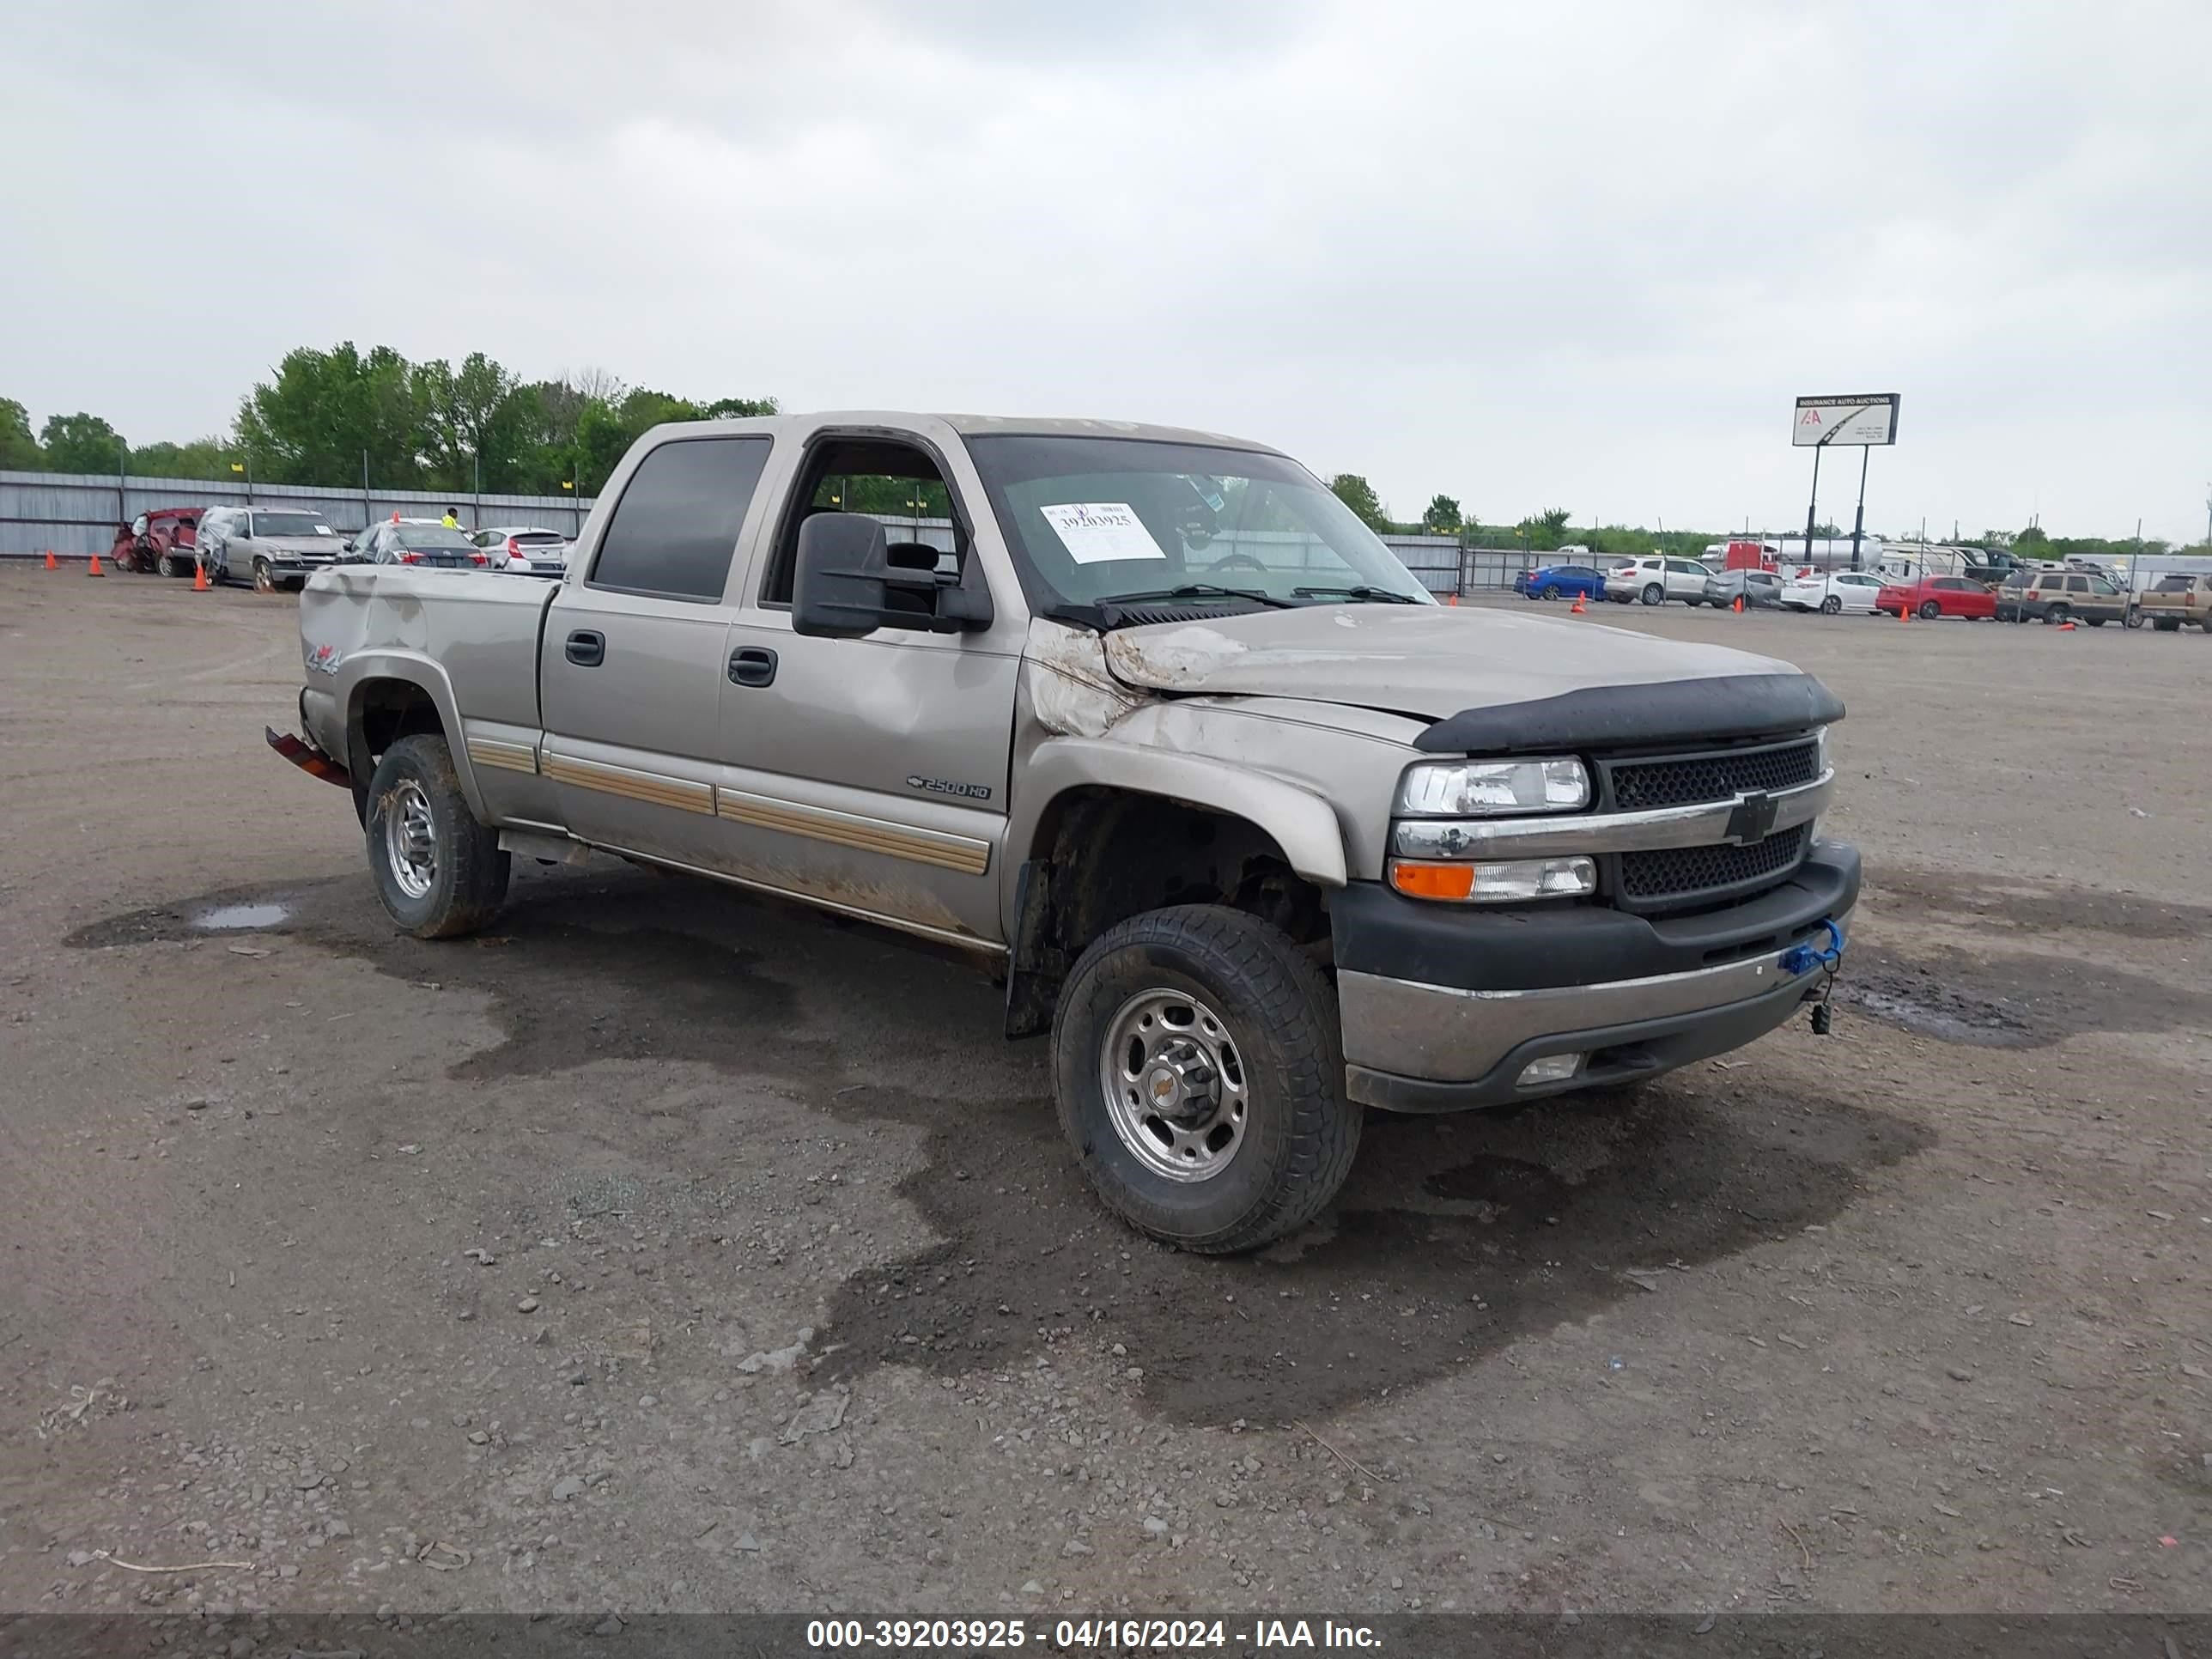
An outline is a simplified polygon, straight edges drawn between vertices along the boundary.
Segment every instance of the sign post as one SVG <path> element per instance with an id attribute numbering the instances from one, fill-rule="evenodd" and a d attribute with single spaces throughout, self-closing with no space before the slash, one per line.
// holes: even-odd
<path id="1" fill-rule="evenodd" d="M 1813 562 L 1812 545 L 1817 515 L 1818 473 L 1820 451 L 1830 447 L 1862 447 L 1862 471 L 1857 509 L 1852 536 L 1852 569 L 1859 568 L 1867 464 L 1871 446 L 1894 444 L 1901 393 L 1800 397 L 1796 400 L 1792 445 L 1815 448 L 1811 497 L 1808 501 L 1805 555 L 1808 563 Z"/>

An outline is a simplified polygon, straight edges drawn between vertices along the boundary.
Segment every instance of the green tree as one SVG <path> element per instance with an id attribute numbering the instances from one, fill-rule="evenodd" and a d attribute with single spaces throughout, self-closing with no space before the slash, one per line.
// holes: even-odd
<path id="1" fill-rule="evenodd" d="M 365 453 L 373 480 L 386 487 L 412 487 L 420 482 L 428 399 L 407 360 L 389 347 L 378 346 L 364 356 L 349 341 L 326 351 L 303 347 L 287 354 L 272 380 L 258 384 L 242 404 L 236 425 L 240 443 L 252 456 L 255 477 L 274 482 L 334 484 L 359 478 Z"/>
<path id="2" fill-rule="evenodd" d="M 1433 534 L 1455 534 L 1462 529 L 1463 521 L 1461 506 L 1457 499 L 1439 493 L 1432 498 L 1422 518 L 1422 526 Z"/>
<path id="3" fill-rule="evenodd" d="M 745 418 L 774 415 L 780 411 L 779 399 L 772 398 L 726 398 L 704 405 L 701 411 L 703 418 L 713 419 Z"/>
<path id="4" fill-rule="evenodd" d="M 2039 526 L 2030 526 L 2013 537 L 2009 544 L 2011 550 L 2021 558 L 2038 560 L 2051 559 L 2057 556 L 2051 546 L 2051 539 Z"/>
<path id="5" fill-rule="evenodd" d="M 43 465 L 43 458 L 23 404 L 10 399 L 0 398 L 0 469 L 37 470 Z"/>
<path id="6" fill-rule="evenodd" d="M 531 439 L 532 418 L 518 379 L 479 351 L 465 358 L 458 372 L 442 359 L 418 366 L 414 372 L 414 387 L 425 415 L 422 449 L 431 483 L 461 490 L 472 487 L 480 465 L 483 489 L 505 491 L 518 488 L 524 470 L 523 453 Z"/>
<path id="7" fill-rule="evenodd" d="M 1330 482 L 1330 490 L 1369 527 L 1379 532 L 1387 532 L 1391 528 L 1386 512 L 1370 483 L 1363 476 L 1346 473 L 1336 475 Z"/>
<path id="8" fill-rule="evenodd" d="M 181 445 L 163 441 L 131 450 L 129 463 L 133 474 L 143 477 L 220 480 L 229 477 L 229 464 L 234 459 L 242 459 L 242 453 L 226 440 L 210 436 Z"/>
<path id="9" fill-rule="evenodd" d="M 40 440 L 47 470 L 65 473 L 114 475 L 123 462 L 123 438 L 104 418 L 80 411 L 71 415 L 50 416 L 42 428 Z"/>
<path id="10" fill-rule="evenodd" d="M 1522 520 L 1516 527 L 1516 532 L 1533 550 L 1551 550 L 1566 543 L 1571 514 L 1567 508 L 1553 508 Z"/>

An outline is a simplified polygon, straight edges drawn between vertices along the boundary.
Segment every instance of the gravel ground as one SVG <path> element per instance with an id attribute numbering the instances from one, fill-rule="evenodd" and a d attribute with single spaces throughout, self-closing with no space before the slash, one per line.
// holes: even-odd
<path id="1" fill-rule="evenodd" d="M 349 803 L 267 754 L 298 684 L 292 602 L 158 580 L 0 570 L 0 1611 L 506 1611 L 1224 1612 L 1240 1609 L 2199 1609 L 2212 1607 L 2212 1206 L 2203 642 L 2196 635 L 1606 609 L 1588 623 L 1747 644 L 1822 674 L 1852 708 L 1837 747 L 1848 786 L 1828 827 L 1865 847 L 1871 881 L 1831 1039 L 1796 1026 L 1640 1091 L 1476 1118 L 1375 1120 L 1343 1202 L 1316 1228 L 1253 1261 L 1195 1261 L 1148 1245 L 1102 1216 L 1056 1138 L 1041 1043 L 1003 1044 L 993 988 L 927 949 L 782 905 L 605 864 L 525 879 L 495 937 L 444 945 L 394 937 L 374 901 Z"/>

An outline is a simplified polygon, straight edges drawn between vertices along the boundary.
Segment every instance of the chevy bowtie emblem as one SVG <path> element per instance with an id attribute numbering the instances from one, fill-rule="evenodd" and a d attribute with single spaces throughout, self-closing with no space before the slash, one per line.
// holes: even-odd
<path id="1" fill-rule="evenodd" d="M 1758 793 L 1741 796 L 1732 811 L 1724 834 L 1724 839 L 1734 845 L 1747 846 L 1763 842 L 1774 830 L 1778 811 L 1776 801 L 1770 793 Z"/>

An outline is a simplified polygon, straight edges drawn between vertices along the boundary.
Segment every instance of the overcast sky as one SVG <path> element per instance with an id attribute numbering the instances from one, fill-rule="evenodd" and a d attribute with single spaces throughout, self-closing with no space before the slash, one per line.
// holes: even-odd
<path id="1" fill-rule="evenodd" d="M 531 379 L 594 365 L 681 396 L 778 395 L 790 409 L 872 405 L 1151 418 L 1271 440 L 1322 471 L 1364 471 L 1402 518 L 1442 489 L 1489 521 L 1562 505 L 1580 521 L 1802 526 L 1809 465 L 1788 442 L 1795 394 L 1899 391 L 1900 442 L 1872 456 L 1870 529 L 2020 527 L 2036 512 L 2052 532 L 2202 536 L 2212 460 L 2212 4 L 1859 0 L 1777 3 L 1105 0 L 808 0 L 787 5 L 491 0 L 363 4 L 12 0 L 0 134 L 0 392 L 46 416 L 87 407 L 141 442 L 225 429 L 242 392 L 292 345 L 387 343 L 416 359 L 483 350 Z M 1823 464 L 1821 516 L 1850 524 L 1856 453 Z"/>

